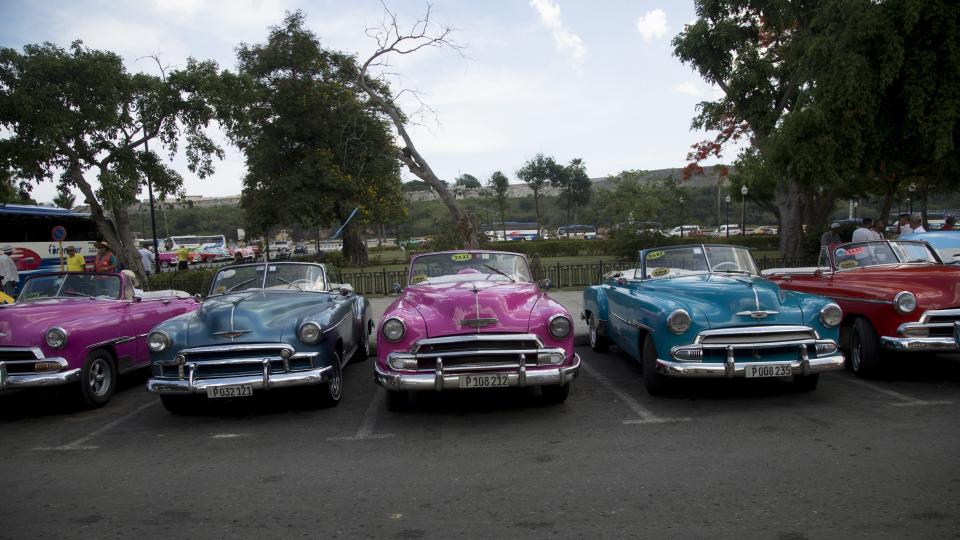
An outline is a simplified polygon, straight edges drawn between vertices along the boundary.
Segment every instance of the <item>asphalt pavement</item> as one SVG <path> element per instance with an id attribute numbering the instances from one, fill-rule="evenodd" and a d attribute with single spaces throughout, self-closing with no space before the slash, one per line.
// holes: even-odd
<path id="1" fill-rule="evenodd" d="M 815 538 L 955 538 L 960 530 L 960 361 L 956 358 L 903 358 L 901 372 L 868 382 L 842 372 L 823 375 L 819 390 L 801 394 L 781 380 L 698 381 L 683 385 L 673 396 L 654 398 L 644 392 L 639 366 L 623 353 L 598 354 L 579 346 L 584 368 L 564 405 L 547 405 L 535 391 L 477 390 L 421 396 L 408 413 L 387 412 L 383 391 L 372 383 L 372 360 L 346 367 L 344 399 L 338 408 L 305 410 L 290 395 L 277 392 L 213 403 L 189 417 L 170 416 L 143 387 L 145 373 L 124 377 L 121 391 L 105 408 L 82 412 L 57 400 L 58 394 L 0 393 L 0 434 L 4 458 L 0 464 L 0 538 L 218 537 L 223 538 L 394 538 L 665 537 L 810 539 Z"/>

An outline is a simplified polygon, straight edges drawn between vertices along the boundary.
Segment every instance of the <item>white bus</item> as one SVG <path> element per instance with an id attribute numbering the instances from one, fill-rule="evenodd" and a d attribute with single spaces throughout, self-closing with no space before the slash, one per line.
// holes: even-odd
<path id="1" fill-rule="evenodd" d="M 224 235 L 187 235 L 183 236 L 172 236 L 164 239 L 161 244 L 166 251 L 174 251 L 182 246 L 192 250 L 195 250 L 203 246 L 211 245 L 220 247 L 225 249 L 226 245 L 226 241 Z"/>
<path id="2" fill-rule="evenodd" d="M 557 237 L 567 239 L 596 239 L 597 235 L 595 226 L 591 225 L 581 225 L 576 224 L 572 225 L 562 226 L 557 229 Z"/>

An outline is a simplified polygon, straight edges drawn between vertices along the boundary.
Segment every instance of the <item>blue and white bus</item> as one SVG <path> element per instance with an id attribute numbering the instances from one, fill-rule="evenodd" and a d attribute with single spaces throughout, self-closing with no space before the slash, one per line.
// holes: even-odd
<path id="1" fill-rule="evenodd" d="M 596 239 L 597 236 L 596 227 L 592 225 L 573 224 L 571 225 L 562 226 L 557 229 L 557 238 L 570 239 Z"/>
<path id="2" fill-rule="evenodd" d="M 61 244 L 64 250 L 69 246 L 74 246 L 91 264 L 96 253 L 93 243 L 102 237 L 96 224 L 89 214 L 73 212 L 64 208 L 30 205 L 8 204 L 0 204 L 0 246 L 11 245 L 14 250 L 12 257 L 17 266 L 20 277 L 19 283 L 24 283 L 24 276 L 32 273 L 59 270 L 61 262 L 58 242 L 52 241 L 52 229 L 60 225 L 66 229 L 66 240 Z"/>

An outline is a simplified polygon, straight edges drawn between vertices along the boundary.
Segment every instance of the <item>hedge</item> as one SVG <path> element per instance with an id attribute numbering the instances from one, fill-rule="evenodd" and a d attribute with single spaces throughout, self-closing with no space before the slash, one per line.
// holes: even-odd
<path id="1" fill-rule="evenodd" d="M 170 271 L 157 274 L 153 274 L 147 277 L 147 289 L 152 291 L 173 289 L 184 291 L 192 295 L 197 294 L 204 296 L 208 293 L 216 270 L 202 269 L 194 269 L 186 271 Z"/>

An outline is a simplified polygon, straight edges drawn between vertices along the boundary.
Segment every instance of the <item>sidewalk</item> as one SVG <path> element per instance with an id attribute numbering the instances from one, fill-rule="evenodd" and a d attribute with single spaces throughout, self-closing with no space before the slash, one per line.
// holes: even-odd
<path id="1" fill-rule="evenodd" d="M 549 290 L 548 295 L 562 305 L 570 312 L 574 325 L 575 345 L 589 344 L 588 331 L 586 321 L 581 320 L 580 316 L 583 309 L 582 300 L 583 290 L 579 289 Z M 394 296 L 387 296 L 383 297 L 369 297 L 374 320 L 378 325 L 386 308 L 398 297 Z"/>

